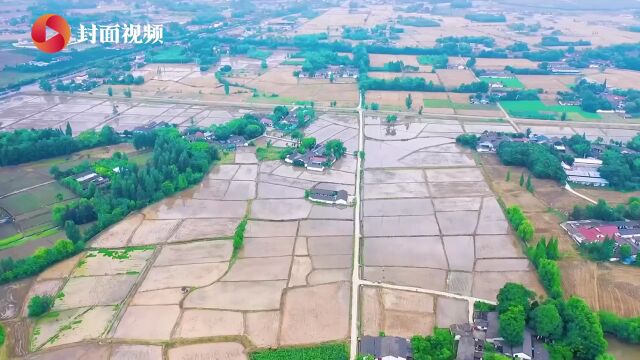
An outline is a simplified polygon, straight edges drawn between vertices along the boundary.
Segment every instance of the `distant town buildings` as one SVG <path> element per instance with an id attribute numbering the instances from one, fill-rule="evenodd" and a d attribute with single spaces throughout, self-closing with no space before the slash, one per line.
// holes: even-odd
<path id="1" fill-rule="evenodd" d="M 340 66 L 331 65 L 326 68 L 318 70 L 314 72 L 301 71 L 298 76 L 300 78 L 327 79 L 351 78 L 354 79 L 358 78 L 359 73 L 358 69 L 352 66 L 338 65 Z"/>
<path id="2" fill-rule="evenodd" d="M 569 65 L 565 62 L 561 61 L 556 61 L 558 62 L 549 62 L 548 64 L 548 68 L 550 72 L 554 74 L 565 75 L 574 75 L 581 74 L 582 71 L 579 69 Z"/>
<path id="3" fill-rule="evenodd" d="M 614 221 L 608 222 L 597 220 L 582 220 L 578 221 L 569 221 L 560 225 L 578 245 L 587 244 L 597 242 L 602 242 L 608 239 L 616 241 L 616 250 L 621 246 L 627 244 L 631 246 L 633 256 L 635 257 L 640 250 L 640 221 Z"/>

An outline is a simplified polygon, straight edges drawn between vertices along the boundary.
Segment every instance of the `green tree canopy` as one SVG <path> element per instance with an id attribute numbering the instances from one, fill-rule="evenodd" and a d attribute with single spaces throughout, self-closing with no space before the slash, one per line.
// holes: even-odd
<path id="1" fill-rule="evenodd" d="M 535 293 L 520 284 L 508 282 L 500 290 L 497 296 L 498 304 L 497 309 L 499 313 L 503 313 L 513 306 L 521 306 L 528 315 L 531 303 L 535 297 Z"/>
<path id="2" fill-rule="evenodd" d="M 537 335 L 542 336 L 551 340 L 560 340 L 563 332 L 563 322 L 556 306 L 552 303 L 548 303 L 539 306 L 531 312 L 531 324 Z"/>
<path id="3" fill-rule="evenodd" d="M 524 308 L 520 305 L 513 305 L 504 312 L 499 315 L 499 322 L 500 326 L 499 332 L 501 337 L 509 344 L 513 346 L 522 344 L 523 340 L 525 325 L 525 319 L 526 317 Z"/>

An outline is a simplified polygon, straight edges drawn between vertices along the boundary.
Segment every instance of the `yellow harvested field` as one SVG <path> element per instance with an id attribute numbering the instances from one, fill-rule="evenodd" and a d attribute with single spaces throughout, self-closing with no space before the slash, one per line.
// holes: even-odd
<path id="1" fill-rule="evenodd" d="M 575 82 L 577 76 L 571 75 L 517 75 L 517 79 L 521 81 L 526 88 L 534 89 L 541 88 L 550 94 L 555 95 L 559 91 L 569 91 L 567 84 L 571 84 Z"/>
<path id="2" fill-rule="evenodd" d="M 382 67 L 386 63 L 396 61 L 402 61 L 406 65 L 416 66 L 420 66 L 417 60 L 417 56 L 411 55 L 404 55 L 382 54 L 369 54 L 371 67 Z M 430 66 L 421 66 L 421 71 L 431 71 L 422 68 L 430 68 Z"/>
<path id="3" fill-rule="evenodd" d="M 606 79 L 608 86 L 625 89 L 638 88 L 640 83 L 640 72 L 636 71 L 619 69 L 606 69 L 603 73 L 596 69 L 590 69 L 584 72 L 587 78 L 603 83 Z"/>
<path id="4" fill-rule="evenodd" d="M 246 86 L 253 87 L 266 94 L 267 98 L 249 98 L 249 101 L 255 101 L 271 103 L 278 103 L 279 100 L 285 103 L 290 103 L 294 101 L 314 101 L 317 105 L 329 106 L 332 101 L 336 101 L 338 106 L 351 107 L 357 106 L 358 102 L 358 85 L 353 81 L 347 83 L 339 82 L 332 83 L 328 80 L 322 79 L 298 79 L 293 76 L 293 71 L 297 68 L 294 66 L 279 66 L 269 70 L 264 74 L 251 81 L 246 82 Z M 270 94 L 277 94 L 279 98 L 270 98 Z"/>
<path id="5" fill-rule="evenodd" d="M 388 5 L 382 6 L 371 6 L 367 8 L 358 9 L 351 13 L 349 7 L 332 8 L 321 15 L 304 23 L 304 24 L 295 30 L 295 34 L 310 34 L 323 32 L 327 32 L 331 36 L 340 36 L 343 26 L 352 26 L 371 27 L 383 23 L 387 23 L 392 19 L 393 11 L 392 7 Z"/>
<path id="6" fill-rule="evenodd" d="M 428 99 L 443 100 L 449 99 L 449 93 L 443 92 L 430 92 L 426 93 L 422 93 L 424 99 Z"/>
<path id="7" fill-rule="evenodd" d="M 503 59 L 481 58 L 477 58 L 476 68 L 490 70 L 503 70 L 507 66 L 512 66 L 518 68 L 537 68 L 538 63 L 531 61 L 527 59 Z"/>
<path id="8" fill-rule="evenodd" d="M 457 87 L 463 84 L 468 84 L 477 81 L 475 74 L 471 70 L 445 69 L 437 69 L 436 72 L 442 84 L 448 89 L 452 89 Z"/>

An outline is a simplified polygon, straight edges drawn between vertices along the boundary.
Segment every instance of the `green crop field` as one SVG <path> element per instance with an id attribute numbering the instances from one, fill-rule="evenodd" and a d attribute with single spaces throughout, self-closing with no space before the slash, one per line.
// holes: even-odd
<path id="1" fill-rule="evenodd" d="M 523 84 L 516 78 L 501 78 L 495 77 L 481 76 L 480 79 L 481 80 L 490 84 L 497 83 L 502 83 L 504 87 L 508 88 L 523 89 L 525 88 L 524 84 Z"/>
<path id="2" fill-rule="evenodd" d="M 499 103 L 511 116 L 524 118 L 543 119 L 561 119 L 562 113 L 567 113 L 567 120 L 596 120 L 601 119 L 600 114 L 585 112 L 578 106 L 547 105 L 538 100 L 533 100 L 531 101 L 503 101 Z"/>
<path id="3" fill-rule="evenodd" d="M 417 57 L 417 60 L 420 65 L 431 65 L 435 67 L 436 68 L 445 68 L 448 62 L 448 57 L 444 55 L 421 55 Z"/>
<path id="4" fill-rule="evenodd" d="M 8 210 L 12 215 L 16 216 L 34 211 L 51 205 L 59 202 L 56 198 L 57 193 L 62 194 L 63 201 L 78 197 L 61 185 L 56 182 L 34 188 L 28 191 L 24 191 L 7 197 L 0 200 L 0 206 Z"/>
<path id="5" fill-rule="evenodd" d="M 339 344 L 324 344 L 311 347 L 291 348 L 286 348 L 262 350 L 250 354 L 250 360 L 347 360 L 349 357 L 347 345 L 338 343 Z"/>

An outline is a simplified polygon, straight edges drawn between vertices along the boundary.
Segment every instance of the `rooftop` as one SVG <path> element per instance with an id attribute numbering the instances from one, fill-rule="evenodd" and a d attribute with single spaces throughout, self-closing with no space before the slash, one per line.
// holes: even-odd
<path id="1" fill-rule="evenodd" d="M 359 353 L 364 354 L 372 355 L 378 358 L 384 358 L 388 356 L 394 357 L 405 358 L 412 356 L 412 351 L 410 343 L 407 339 L 399 337 L 383 337 L 363 336 L 360 341 Z"/>

